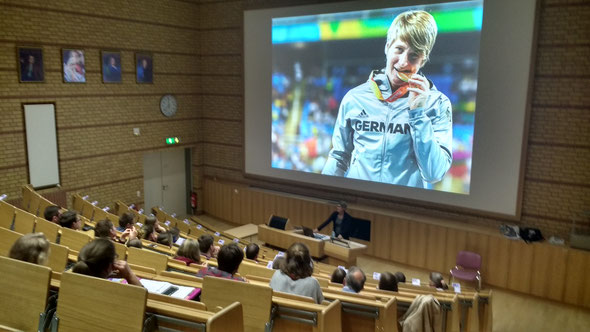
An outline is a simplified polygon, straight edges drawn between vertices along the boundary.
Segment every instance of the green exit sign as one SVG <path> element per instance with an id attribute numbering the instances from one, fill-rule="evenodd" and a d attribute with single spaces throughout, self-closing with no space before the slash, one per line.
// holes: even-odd
<path id="1" fill-rule="evenodd" d="M 180 143 L 180 139 L 177 137 L 168 137 L 167 139 L 166 137 L 166 141 L 165 139 L 167 145 L 171 145 Z"/>

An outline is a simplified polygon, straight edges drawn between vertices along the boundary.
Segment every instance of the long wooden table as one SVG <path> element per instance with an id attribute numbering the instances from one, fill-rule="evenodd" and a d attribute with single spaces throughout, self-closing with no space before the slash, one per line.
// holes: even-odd
<path id="1" fill-rule="evenodd" d="M 306 236 L 293 230 L 281 230 L 262 224 L 258 226 L 258 239 L 272 246 L 280 248 L 286 249 L 295 242 L 300 242 L 306 244 L 310 251 L 311 256 L 317 258 L 322 258 L 326 257 L 329 264 L 349 266 L 356 264 L 356 258 L 367 249 L 366 245 L 348 240 L 336 241 L 332 242 L 329 240 L 322 240 Z"/>

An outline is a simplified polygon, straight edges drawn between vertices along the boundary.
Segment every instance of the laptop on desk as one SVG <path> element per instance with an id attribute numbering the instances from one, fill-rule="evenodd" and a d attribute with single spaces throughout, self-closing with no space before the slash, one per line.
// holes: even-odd
<path id="1" fill-rule="evenodd" d="M 306 236 L 320 240 L 324 240 L 328 238 L 327 236 L 322 234 L 318 234 L 314 233 L 312 229 L 308 227 L 302 226 L 303 234 Z"/>
<path id="2" fill-rule="evenodd" d="M 311 228 L 303 226 L 302 228 L 303 230 L 303 234 L 306 236 L 310 237 L 315 238 L 313 230 Z"/>

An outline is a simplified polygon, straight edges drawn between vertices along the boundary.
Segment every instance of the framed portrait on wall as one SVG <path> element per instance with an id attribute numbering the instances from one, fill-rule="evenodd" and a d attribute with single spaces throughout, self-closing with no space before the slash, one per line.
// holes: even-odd
<path id="1" fill-rule="evenodd" d="M 85 83 L 86 79 L 84 50 L 78 49 L 62 49 L 63 78 L 64 82 L 69 83 Z"/>
<path id="2" fill-rule="evenodd" d="M 42 48 L 36 47 L 17 47 L 17 53 L 19 76 L 19 82 L 44 82 L 43 52 Z"/>
<path id="3" fill-rule="evenodd" d="M 116 51 L 101 51 L 101 57 L 102 71 L 103 83 L 121 83 L 122 81 L 121 53 Z"/>
<path id="4" fill-rule="evenodd" d="M 151 54 L 143 53 L 136 53 L 136 79 L 137 83 L 153 83 L 153 60 Z"/>

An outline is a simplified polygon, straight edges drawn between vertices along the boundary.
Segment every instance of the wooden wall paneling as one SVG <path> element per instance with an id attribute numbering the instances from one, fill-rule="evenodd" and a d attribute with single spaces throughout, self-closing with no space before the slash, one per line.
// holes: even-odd
<path id="1" fill-rule="evenodd" d="M 270 215 L 272 214 L 270 207 L 270 203 L 268 203 L 268 199 L 267 194 L 263 192 L 259 192 L 259 203 L 261 207 L 261 216 L 263 221 L 264 219 L 264 223 L 267 223 Z"/>
<path id="2" fill-rule="evenodd" d="M 450 267 L 446 265 L 445 257 L 446 247 L 446 229 L 447 228 L 433 225 L 427 225 L 426 262 L 426 268 L 432 271 L 438 271 L 444 275 L 448 275 Z"/>
<path id="3" fill-rule="evenodd" d="M 298 199 L 291 199 L 293 200 L 288 201 L 290 200 L 285 201 L 286 206 L 287 205 L 289 217 L 293 216 L 294 220 L 297 223 L 295 224 L 300 226 L 304 225 L 304 220 L 302 210 L 302 200 Z"/>
<path id="4" fill-rule="evenodd" d="M 590 300 L 584 303 L 585 294 L 587 294 L 590 290 L 590 279 L 588 275 L 590 267 L 590 255 L 582 251 L 574 249 L 568 249 L 565 279 L 565 287 L 563 299 L 564 302 L 576 305 L 582 305 L 589 306 Z"/>
<path id="5" fill-rule="evenodd" d="M 212 213 L 214 216 L 218 216 L 219 214 L 218 208 L 219 204 L 220 197 L 218 196 L 219 188 L 219 184 L 212 181 L 211 191 L 210 198 L 211 196 L 210 202 L 211 206 L 210 209 L 214 212 Z"/>
<path id="6" fill-rule="evenodd" d="M 278 215 L 282 217 L 289 217 L 286 215 L 280 213 L 285 211 L 280 211 L 278 208 L 278 199 L 277 195 L 274 195 L 270 193 L 265 194 L 267 197 L 266 204 L 268 204 L 269 213 L 272 214 Z"/>
<path id="7" fill-rule="evenodd" d="M 222 218 L 221 209 L 222 204 L 222 200 L 223 198 L 221 197 L 223 185 L 219 183 L 216 183 L 218 184 L 214 187 L 213 196 L 213 209 L 215 212 L 215 216 Z"/>
<path id="8" fill-rule="evenodd" d="M 226 183 L 223 187 L 222 196 L 223 198 L 222 202 L 222 206 L 220 207 L 222 215 L 223 215 L 223 219 L 228 221 L 232 221 L 233 215 L 232 210 L 233 204 L 232 199 L 233 193 L 233 189 L 231 185 L 227 184 Z"/>
<path id="9" fill-rule="evenodd" d="M 268 220 L 269 216 L 275 214 L 271 195 L 265 192 L 263 193 L 261 198 L 262 198 L 261 202 L 263 205 L 263 209 L 265 217 L 265 220 Z"/>
<path id="10" fill-rule="evenodd" d="M 232 216 L 230 220 L 235 223 L 241 224 L 245 223 L 243 219 L 241 199 L 241 192 L 240 188 L 236 186 L 232 186 L 231 191 L 231 204 L 232 208 L 230 212 Z"/>
<path id="11" fill-rule="evenodd" d="M 251 208 L 252 213 L 251 217 L 254 224 L 267 224 L 268 220 L 268 216 L 264 216 L 264 209 L 263 205 L 262 196 L 260 192 L 252 190 L 248 190 L 250 198 Z"/>
<path id="12" fill-rule="evenodd" d="M 585 258 L 584 267 L 585 265 L 584 280 L 584 284 L 581 289 L 581 291 L 583 295 L 581 304 L 586 308 L 590 308 L 590 276 L 590 263 L 590 256 L 588 253 L 584 253 Z"/>
<path id="13" fill-rule="evenodd" d="M 374 256 L 385 259 L 390 259 L 391 247 L 393 240 L 390 236 L 392 227 L 390 218 L 386 216 L 380 215 L 376 215 L 374 220 L 372 226 L 375 230 L 375 235 Z"/>
<path id="14" fill-rule="evenodd" d="M 534 246 L 534 253 L 531 286 L 531 293 L 538 296 L 548 298 L 559 301 L 561 301 L 563 296 L 565 279 L 567 256 L 567 248 L 543 243 L 536 243 Z"/>
<path id="15" fill-rule="evenodd" d="M 318 219 L 316 217 L 314 213 L 316 204 L 310 201 L 303 200 L 301 206 L 301 213 L 302 223 L 308 227 L 312 228 L 313 229 L 319 225 Z"/>
<path id="16" fill-rule="evenodd" d="M 288 208 L 288 204 L 286 202 L 285 197 L 281 196 L 276 196 L 276 195 L 271 198 L 271 204 L 273 213 L 282 217 L 291 218 L 289 214 Z M 292 219 L 291 222 L 293 221 Z"/>
<path id="17" fill-rule="evenodd" d="M 511 258 L 509 266 L 507 288 L 524 293 L 530 293 L 531 277 L 531 272 L 534 250 L 533 246 L 521 241 L 512 241 L 510 244 L 510 254 Z"/>
<path id="18" fill-rule="evenodd" d="M 466 250 L 467 247 L 466 242 L 467 234 L 465 231 L 451 228 L 448 228 L 446 236 L 446 243 L 447 241 L 445 258 L 446 266 L 449 266 L 449 270 L 456 265 L 456 258 L 459 251 Z"/>
<path id="19" fill-rule="evenodd" d="M 408 241 L 409 227 L 409 222 L 405 220 L 401 219 L 391 218 L 392 222 L 390 237 L 392 240 L 390 247 L 391 248 L 390 257 L 391 260 L 401 263 L 406 264 L 408 263 L 409 239 Z"/>
<path id="20" fill-rule="evenodd" d="M 249 219 L 249 223 L 258 224 L 265 221 L 264 220 L 260 218 L 257 214 L 258 209 L 260 209 L 260 205 L 259 201 L 256 200 L 256 192 L 248 189 L 243 189 L 244 191 L 247 195 L 247 199 L 243 200 L 246 202 L 243 204 L 248 204 Z"/>
<path id="21" fill-rule="evenodd" d="M 486 256 L 486 261 L 482 263 L 487 266 L 487 274 L 482 276 L 482 281 L 485 283 L 496 286 L 505 288 L 507 284 L 508 272 L 510 260 L 509 249 L 511 240 L 509 239 L 497 236 L 490 236 L 488 246 L 488 252 Z"/>
<path id="22" fill-rule="evenodd" d="M 544 297 L 547 292 L 546 286 L 557 287 L 561 287 L 561 285 L 554 284 L 549 286 L 550 281 L 548 280 L 549 274 L 549 270 L 554 262 L 553 262 L 550 248 L 547 246 L 534 243 L 532 245 L 534 250 L 533 251 L 532 273 L 530 292 L 534 295 Z"/>
<path id="23" fill-rule="evenodd" d="M 296 208 L 298 211 L 298 216 L 300 224 L 301 225 L 312 228 L 312 229 L 317 226 L 315 225 L 311 225 L 311 223 L 309 220 L 309 208 L 310 204 L 308 201 L 304 200 L 298 200 L 298 204 L 297 204 Z M 312 226 L 314 227 L 310 227 L 310 225 Z"/>
<path id="24" fill-rule="evenodd" d="M 211 214 L 211 198 L 212 186 L 211 181 L 205 179 L 204 183 L 203 187 L 204 187 L 202 198 L 203 202 L 203 211 L 207 212 L 207 213 Z"/>
<path id="25" fill-rule="evenodd" d="M 298 199 L 289 199 L 285 197 L 283 197 L 283 199 L 279 201 L 282 207 L 281 210 L 284 211 L 285 215 L 286 216 L 292 219 L 293 225 L 296 225 L 301 226 L 301 219 L 300 212 L 297 208 L 300 204 L 300 200 Z"/>
<path id="26" fill-rule="evenodd" d="M 285 200 L 283 196 L 279 196 L 273 195 L 271 198 L 271 206 L 274 208 L 271 208 L 272 213 L 279 216 L 283 217 L 290 218 L 290 216 L 288 212 L 288 208 L 286 203 L 285 205 Z M 293 222 L 291 226 L 295 224 Z M 293 221 L 292 219 L 291 222 Z"/>
<path id="27" fill-rule="evenodd" d="M 319 226 L 319 222 L 315 217 L 314 212 L 315 214 L 315 206 L 316 204 L 310 201 L 307 201 L 303 200 L 301 206 L 301 212 L 302 224 L 313 229 Z"/>
<path id="28" fill-rule="evenodd" d="M 271 209 L 272 213 L 282 217 L 289 218 L 290 220 L 291 216 L 289 214 L 287 203 L 286 205 L 284 197 L 280 196 L 274 196 L 270 198 L 272 208 Z"/>
<path id="29" fill-rule="evenodd" d="M 213 194 L 214 199 L 213 204 L 213 209 L 215 212 L 215 216 L 223 219 L 222 210 L 221 208 L 223 199 L 222 194 L 223 190 L 223 186 L 222 184 L 218 184 L 215 188 Z"/>
<path id="30" fill-rule="evenodd" d="M 409 224 L 409 241 L 408 260 L 408 264 L 419 267 L 424 268 L 426 267 L 426 252 L 427 230 L 427 224 L 411 221 Z"/>
<path id="31" fill-rule="evenodd" d="M 313 229 L 314 228 L 318 227 L 321 223 L 325 221 L 329 215 L 325 215 L 323 212 L 325 207 L 321 204 L 313 202 L 310 202 L 308 208 L 309 209 L 308 214 L 308 221 L 310 225 L 313 225 Z"/>
<path id="32" fill-rule="evenodd" d="M 256 223 L 253 222 L 252 214 L 251 193 L 246 187 L 239 188 L 240 203 L 241 217 L 241 224 Z"/>
<path id="33" fill-rule="evenodd" d="M 290 218 L 293 223 L 293 225 L 300 225 L 300 218 L 298 214 L 293 208 L 296 203 L 299 200 L 295 199 L 290 199 L 286 197 L 278 197 L 277 202 L 277 210 L 285 216 L 289 218 Z"/>
<path id="34" fill-rule="evenodd" d="M 217 194 L 218 190 L 219 187 L 217 183 L 213 183 L 213 181 L 211 181 L 211 185 L 209 197 L 210 197 L 210 210 L 212 215 L 217 216 L 218 216 L 218 211 L 217 209 L 219 198 Z"/>
<path id="35" fill-rule="evenodd" d="M 483 276 L 490 274 L 489 273 L 487 262 L 488 258 L 487 256 L 488 252 L 488 244 L 490 235 L 486 234 L 482 234 L 473 232 L 469 232 L 467 235 L 466 250 L 474 252 L 479 254 L 482 258 L 482 263 L 480 271 Z"/>

